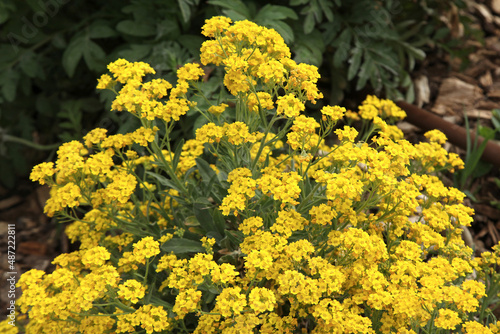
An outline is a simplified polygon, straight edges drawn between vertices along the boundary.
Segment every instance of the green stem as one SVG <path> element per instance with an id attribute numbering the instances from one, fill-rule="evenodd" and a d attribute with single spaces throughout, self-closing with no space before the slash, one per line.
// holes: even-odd
<path id="1" fill-rule="evenodd" d="M 25 139 L 6 134 L 4 134 L 0 136 L 0 138 L 5 142 L 13 142 L 25 145 L 26 146 L 39 150 L 52 150 L 58 147 L 59 147 L 60 143 L 53 144 L 49 145 L 43 145 L 35 143 Z"/>

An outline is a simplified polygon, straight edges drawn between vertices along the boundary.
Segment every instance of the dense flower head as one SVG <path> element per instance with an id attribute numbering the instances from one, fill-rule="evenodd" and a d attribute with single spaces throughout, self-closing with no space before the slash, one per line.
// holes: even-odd
<path id="1" fill-rule="evenodd" d="M 119 289 L 117 293 L 119 297 L 125 300 L 129 301 L 134 304 L 144 297 L 146 291 L 146 287 L 145 287 L 139 282 L 135 280 L 127 280 L 119 286 Z"/>
<path id="2" fill-rule="evenodd" d="M 182 67 L 177 70 L 177 75 L 179 80 L 191 81 L 195 81 L 197 80 L 205 74 L 203 70 L 204 69 L 201 69 L 199 64 L 195 63 L 188 63 Z"/>
<path id="3" fill-rule="evenodd" d="M 379 99 L 377 96 L 369 95 L 362 104 L 359 108 L 359 113 L 362 118 L 367 119 L 374 119 L 377 115 L 384 119 L 387 118 L 402 119 L 406 117 L 406 113 L 393 102 L 393 101 L 385 99 Z"/>
<path id="4" fill-rule="evenodd" d="M 277 106 L 277 114 L 279 115 L 284 114 L 286 117 L 291 118 L 299 116 L 300 112 L 304 111 L 305 107 L 303 103 L 296 97 L 292 94 L 286 94 L 288 95 L 278 97 Z"/>
<path id="5" fill-rule="evenodd" d="M 226 17 L 221 16 L 217 16 L 210 19 L 205 20 L 205 24 L 202 28 L 202 34 L 207 37 L 215 37 L 215 33 L 220 33 L 228 28 L 232 22 L 232 20 Z"/>
<path id="6" fill-rule="evenodd" d="M 216 106 L 212 106 L 207 110 L 211 113 L 217 116 L 223 113 L 224 111 L 228 106 L 227 104 L 223 103 L 219 104 L 221 105 Z"/>
<path id="7" fill-rule="evenodd" d="M 131 80 L 136 80 L 141 81 L 143 76 L 149 73 L 154 74 L 155 72 L 153 68 L 149 64 L 141 62 L 131 63 L 124 59 L 118 59 L 118 60 L 108 65 L 108 69 L 113 75 L 117 81 L 121 83 L 125 83 Z"/>
<path id="8" fill-rule="evenodd" d="M 56 173 L 53 162 L 44 162 L 35 166 L 32 171 L 30 175 L 30 180 L 35 181 L 33 182 L 38 182 L 42 185 L 46 183 L 46 179 L 49 178 Z"/>
<path id="9" fill-rule="evenodd" d="M 327 120 L 335 122 L 343 117 L 347 110 L 343 107 L 337 106 L 326 106 L 321 109 L 322 117 L 323 121 L 327 121 Z"/>
<path id="10" fill-rule="evenodd" d="M 435 129 L 436 130 L 432 130 L 428 131 L 423 135 L 431 141 L 437 142 L 437 143 L 441 144 L 441 145 L 445 143 L 447 139 L 446 135 L 439 130 Z"/>

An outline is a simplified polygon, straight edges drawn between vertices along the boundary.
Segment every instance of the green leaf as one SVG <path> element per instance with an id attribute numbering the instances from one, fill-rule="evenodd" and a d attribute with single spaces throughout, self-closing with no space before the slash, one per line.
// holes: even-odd
<path id="1" fill-rule="evenodd" d="M 200 129 L 203 125 L 208 123 L 208 120 L 204 117 L 201 115 L 199 115 L 195 120 L 193 124 L 193 133 L 195 136 L 196 132 L 195 132 L 199 127 Z"/>
<path id="2" fill-rule="evenodd" d="M 213 208 L 212 213 L 212 218 L 216 227 L 217 231 L 223 236 L 225 235 L 226 225 L 226 221 L 221 211 L 217 208 Z"/>
<path id="3" fill-rule="evenodd" d="M 443 39 L 449 35 L 450 34 L 450 30 L 448 27 L 444 27 L 437 30 L 432 38 L 434 41 L 438 41 Z"/>
<path id="4" fill-rule="evenodd" d="M 201 242 L 189 239 L 174 238 L 161 245 L 161 249 L 167 253 L 173 252 L 174 254 L 193 253 L 204 253 L 205 251 L 204 247 L 203 247 Z"/>
<path id="5" fill-rule="evenodd" d="M 0 2 L 0 24 L 2 24 L 6 22 L 10 17 L 11 12 L 15 12 L 16 8 L 16 7 L 13 2 L 8 0 L 3 0 L 5 1 Z"/>
<path id="6" fill-rule="evenodd" d="M 410 103 L 412 103 L 415 99 L 415 92 L 414 85 L 412 84 L 407 88 L 406 97 L 405 95 L 405 100 Z"/>
<path id="7" fill-rule="evenodd" d="M 156 179 L 159 183 L 165 187 L 169 188 L 182 192 L 175 184 L 175 183 L 168 179 L 164 176 L 158 174 L 154 172 L 148 171 L 146 171 L 146 174 Z"/>
<path id="8" fill-rule="evenodd" d="M 331 22 L 334 20 L 334 16 L 332 11 L 330 7 L 332 7 L 332 5 L 331 0 L 319 0 L 319 4 L 324 14 L 329 22 Z"/>
<path id="9" fill-rule="evenodd" d="M 117 35 L 116 31 L 109 26 L 106 21 L 99 21 L 92 23 L 89 27 L 89 34 L 90 38 L 94 39 L 107 38 L 113 37 Z"/>
<path id="10" fill-rule="evenodd" d="M 6 100 L 10 102 L 14 101 L 16 95 L 19 79 L 19 72 L 9 69 L 1 74 L 0 77 L 0 83 L 2 86 L 2 93 Z"/>
<path id="11" fill-rule="evenodd" d="M 306 16 L 303 27 L 304 27 L 304 32 L 306 35 L 310 33 L 314 30 L 315 24 L 314 14 L 311 12 L 309 12 Z"/>
<path id="12" fill-rule="evenodd" d="M 211 5 L 219 6 L 227 9 L 222 11 L 234 21 L 246 19 L 251 19 L 251 15 L 249 10 L 243 1 L 239 0 L 211 0 L 207 2 Z"/>
<path id="13" fill-rule="evenodd" d="M 191 7 L 190 9 L 191 1 L 189 0 L 178 0 L 179 7 L 183 17 L 185 23 L 189 22 L 189 21 L 191 14 Z"/>
<path id="14" fill-rule="evenodd" d="M 170 18 L 171 19 L 166 19 L 160 22 L 157 26 L 157 34 L 155 38 L 157 40 L 163 40 L 167 41 L 174 40 L 178 39 L 181 34 L 181 30 L 177 21 Z"/>
<path id="15" fill-rule="evenodd" d="M 290 44 L 294 42 L 294 34 L 292 29 L 289 25 L 284 22 L 280 21 L 269 21 L 266 25 L 267 27 L 275 29 L 283 38 L 286 43 Z"/>
<path id="16" fill-rule="evenodd" d="M 215 224 L 211 215 L 210 208 L 206 204 L 197 202 L 198 200 L 193 204 L 193 210 L 196 217 L 200 224 L 200 226 L 204 231 L 207 236 L 214 237 L 218 241 L 222 240 L 223 234 L 220 234 Z"/>
<path id="17" fill-rule="evenodd" d="M 200 48 L 205 39 L 200 36 L 196 35 L 183 35 L 179 36 L 178 41 L 182 46 L 188 50 L 191 55 L 198 55 L 199 53 Z"/>
<path id="18" fill-rule="evenodd" d="M 41 7 L 43 2 L 42 1 L 30 0 L 26 0 L 26 1 L 31 8 L 34 12 L 43 12 L 43 8 Z"/>
<path id="19" fill-rule="evenodd" d="M 225 234 L 229 240 L 230 240 L 233 245 L 238 245 L 242 243 L 243 241 L 243 234 L 239 231 L 233 231 L 227 230 L 226 229 Z"/>
<path id="20" fill-rule="evenodd" d="M 296 41 L 294 44 L 295 45 L 293 50 L 295 54 L 294 60 L 298 62 L 305 62 L 319 67 L 323 60 L 323 53 L 325 49 L 323 38 L 322 34 L 317 30 L 315 30 L 311 33 L 307 35 L 303 34 L 300 30 L 297 30 Z"/>
<path id="21" fill-rule="evenodd" d="M 60 125 L 58 126 L 64 129 L 73 130 L 74 130 L 74 125 L 72 123 L 68 122 L 61 122 L 57 125 Z"/>
<path id="22" fill-rule="evenodd" d="M 43 75 L 42 69 L 38 63 L 38 59 L 35 54 L 31 51 L 26 51 L 21 57 L 20 62 L 19 64 L 22 70 L 28 77 L 33 78 L 37 77 L 41 74 Z"/>
<path id="23" fill-rule="evenodd" d="M 11 189 L 15 188 L 17 176 L 14 171 L 14 164 L 3 163 L 1 164 L 0 165 L 0 184 L 6 188 Z"/>
<path id="24" fill-rule="evenodd" d="M 213 179 L 217 179 L 217 176 L 215 172 L 205 160 L 196 157 L 195 161 L 199 172 L 201 176 L 204 183 L 209 184 Z"/>
<path id="25" fill-rule="evenodd" d="M 498 109 L 493 109 L 492 112 L 493 116 L 491 120 L 497 132 L 500 131 L 500 110 Z"/>
<path id="26" fill-rule="evenodd" d="M 350 29 L 345 29 L 338 37 L 335 41 L 334 45 L 337 49 L 333 59 L 335 68 L 340 68 L 343 64 L 347 58 L 349 54 L 349 50 L 351 49 L 351 45 L 352 33 Z"/>
<path id="27" fill-rule="evenodd" d="M 479 135 L 489 140 L 494 139 L 496 132 L 495 130 L 489 127 L 487 127 L 479 125 L 478 127 L 478 131 Z"/>
<path id="28" fill-rule="evenodd" d="M 347 80 L 352 80 L 356 75 L 360 66 L 361 61 L 363 52 L 361 48 L 356 47 L 352 50 L 352 54 L 353 54 L 349 62 L 350 63 L 347 75 Z"/>
<path id="29" fill-rule="evenodd" d="M 182 153 L 182 149 L 185 141 L 183 140 L 185 139 L 181 139 L 178 143 L 175 150 L 173 159 L 172 164 L 173 169 L 176 170 Z"/>
<path id="30" fill-rule="evenodd" d="M 297 6 L 307 4 L 309 0 L 290 0 L 290 6 Z"/>
<path id="31" fill-rule="evenodd" d="M 54 117 L 56 113 L 60 108 L 59 101 L 57 98 L 50 97 L 50 98 L 44 94 L 37 95 L 35 106 L 39 114 L 48 117 Z"/>
<path id="32" fill-rule="evenodd" d="M 86 63 L 89 69 L 95 71 L 99 71 L 104 70 L 105 66 L 105 59 L 106 55 L 103 49 L 97 44 L 91 40 L 87 40 L 86 47 L 83 54 Z"/>
<path id="33" fill-rule="evenodd" d="M 118 31 L 132 36 L 141 37 L 148 37 L 156 34 L 156 27 L 146 22 L 140 22 L 129 20 L 125 20 L 118 23 L 116 27 Z"/>
<path id="34" fill-rule="evenodd" d="M 0 44 L 0 69 L 7 68 L 5 67 L 10 66 L 10 62 L 14 61 L 17 57 L 15 52 L 13 52 L 13 47 L 11 44 L 3 43 L 4 44 Z"/>
<path id="35" fill-rule="evenodd" d="M 269 21 L 283 20 L 289 18 L 296 20 L 298 19 L 296 12 L 290 8 L 283 6 L 268 4 L 261 8 L 257 15 L 255 16 L 254 21 L 259 24 Z"/>
<path id="36" fill-rule="evenodd" d="M 144 59 L 151 51 L 153 46 L 149 44 L 129 44 L 129 49 L 125 49 L 118 52 L 118 57 L 120 57 L 128 60 L 129 61 L 138 61 Z"/>
<path id="37" fill-rule="evenodd" d="M 364 88 L 368 80 L 372 74 L 374 70 L 374 66 L 373 62 L 371 58 L 365 58 L 365 60 L 361 66 L 360 69 L 356 86 L 356 90 L 360 90 L 360 89 Z"/>
<path id="38" fill-rule="evenodd" d="M 75 71 L 77 66 L 85 51 L 86 44 L 85 41 L 85 36 L 79 35 L 81 36 L 73 38 L 68 46 L 64 52 L 62 60 L 62 65 L 69 77 L 73 77 Z"/>

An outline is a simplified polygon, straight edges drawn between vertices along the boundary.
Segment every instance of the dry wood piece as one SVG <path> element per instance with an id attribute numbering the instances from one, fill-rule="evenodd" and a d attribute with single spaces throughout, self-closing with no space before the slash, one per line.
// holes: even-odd
<path id="1" fill-rule="evenodd" d="M 467 110 L 473 109 L 474 103 L 478 101 L 483 97 L 481 89 L 474 85 L 465 82 L 456 78 L 446 78 L 442 83 L 439 90 L 439 94 L 435 104 L 432 110 L 434 112 L 441 115 L 448 114 L 452 114 Z"/>
<path id="2" fill-rule="evenodd" d="M 424 103 L 429 103 L 430 101 L 430 90 L 428 77 L 423 75 L 418 76 L 414 81 L 415 88 L 416 102 L 418 107 L 422 107 Z"/>
<path id="3" fill-rule="evenodd" d="M 498 14 L 500 14 L 500 0 L 491 0 L 491 7 L 494 12 Z"/>

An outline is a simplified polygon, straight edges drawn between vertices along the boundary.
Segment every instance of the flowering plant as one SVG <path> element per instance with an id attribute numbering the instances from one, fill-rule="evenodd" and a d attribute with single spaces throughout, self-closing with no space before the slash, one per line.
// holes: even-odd
<path id="1" fill-rule="evenodd" d="M 80 250 L 58 256 L 53 263 L 58 267 L 50 274 L 35 269 L 23 274 L 17 285 L 24 290 L 17 307 L 29 316 L 26 333 L 445 333 L 500 333 L 488 305 L 495 303 L 499 287 L 500 246 L 481 258 L 473 259 L 472 249 L 463 243 L 462 228 L 470 225 L 472 210 L 462 204 L 464 193 L 445 186 L 434 173 L 463 167 L 463 161 L 441 148 L 446 138 L 438 131 L 427 132 L 429 143 L 410 144 L 392 123 L 406 115 L 390 101 L 369 96 L 356 113 L 337 106 L 323 106 L 320 120 L 304 115 L 306 101 L 314 103 L 323 97 L 315 85 L 319 77 L 316 67 L 292 61 L 288 47 L 276 32 L 247 21 L 232 22 L 226 17 L 208 19 L 201 32 L 210 39 L 201 45 L 201 63 L 224 67 L 224 89 L 210 89 L 200 64 L 187 64 L 177 71 L 178 80 L 175 87 L 163 79 L 143 80 L 153 69 L 145 63 L 130 63 L 121 59 L 107 66 L 112 75 L 102 75 L 97 88 L 116 91 L 113 109 L 130 111 L 143 125 L 132 133 L 109 135 L 101 128 L 90 131 L 82 142 L 72 141 L 59 147 L 57 162 L 35 165 L 30 178 L 51 187 L 51 197 L 44 208 L 47 214 L 71 222 L 66 231 L 71 240 L 80 242 Z M 201 113 L 208 122 L 196 130 L 196 138 L 174 145 L 171 136 L 177 120 L 187 113 Z M 348 125 L 336 128 L 342 118 L 363 121 L 363 133 Z M 331 137 L 338 139 L 336 143 L 326 144 Z"/>

